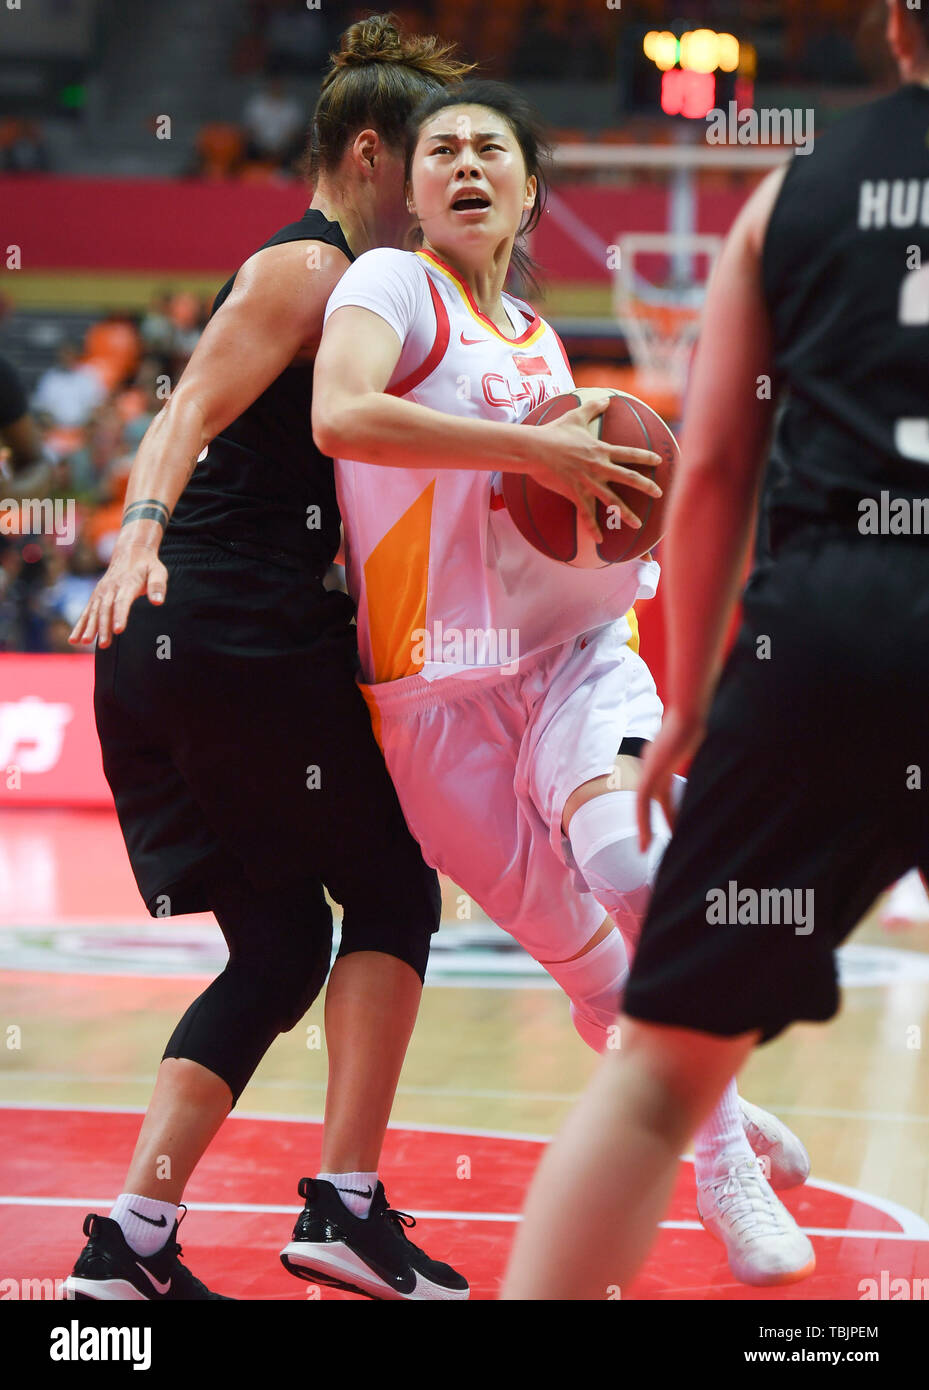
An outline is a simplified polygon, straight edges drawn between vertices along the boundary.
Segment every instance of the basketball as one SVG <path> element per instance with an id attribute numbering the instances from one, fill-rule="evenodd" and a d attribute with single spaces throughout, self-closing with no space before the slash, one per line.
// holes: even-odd
<path id="1" fill-rule="evenodd" d="M 547 489 L 529 475 L 505 473 L 502 478 L 503 499 L 510 516 L 523 537 L 536 549 L 554 559 L 574 567 L 596 569 L 641 558 L 661 539 L 666 525 L 673 475 L 679 454 L 679 447 L 667 423 L 645 402 L 629 394 L 608 388 L 584 387 L 563 394 L 534 408 L 521 423 L 536 426 L 551 423 L 590 399 L 607 394 L 612 398 L 605 412 L 588 424 L 593 435 L 609 443 L 650 450 L 660 455 L 662 462 L 652 469 L 640 469 L 651 473 L 664 493 L 658 499 L 627 485 L 611 484 L 613 490 L 643 522 L 640 529 L 622 523 L 619 511 L 597 501 L 597 519 L 604 538 L 598 546 L 578 522 L 577 509 L 570 500 Z"/>

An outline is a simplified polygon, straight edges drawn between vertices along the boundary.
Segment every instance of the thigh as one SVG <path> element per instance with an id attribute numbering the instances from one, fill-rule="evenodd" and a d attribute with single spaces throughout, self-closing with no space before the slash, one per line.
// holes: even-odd
<path id="1" fill-rule="evenodd" d="M 517 768 L 527 716 L 515 681 L 490 689 L 479 688 L 455 700 L 382 718 L 381 733 L 385 757 L 408 822 L 427 859 L 476 901 L 494 922 L 516 938 L 537 959 L 559 959 L 576 953 L 592 936 L 603 919 L 603 909 L 589 896 L 582 900 L 564 863 L 552 852 L 547 829 L 530 800 L 517 790 Z"/>
<path id="2" fill-rule="evenodd" d="M 302 601 L 294 577 L 272 575 L 269 587 L 250 590 L 251 568 L 186 565 L 173 570 L 169 590 L 170 611 L 136 610 L 120 643 L 114 697 L 159 744 L 218 842 L 245 866 L 253 882 L 265 890 L 310 876 L 320 879 L 343 905 L 355 894 L 368 912 L 393 912 L 438 926 L 437 886 L 409 833 L 371 728 L 370 717 L 355 678 L 355 636 L 342 606 Z M 158 633 L 170 641 L 168 660 L 156 659 Z"/>
<path id="3" fill-rule="evenodd" d="M 207 884 L 210 906 L 221 929 L 229 951 L 229 963 L 255 972 L 263 977 L 296 976 L 294 984 L 303 976 L 308 962 L 328 964 L 332 940 L 332 914 L 320 880 L 312 878 L 288 882 L 268 891 L 256 888 L 238 861 L 231 858 L 211 872 Z"/>
<path id="4" fill-rule="evenodd" d="M 167 916 L 210 910 L 203 874 L 226 858 L 220 839 L 191 792 L 157 730 L 117 699 L 113 688 L 118 643 L 96 652 L 94 705 L 104 772 L 111 790 L 133 873 L 142 897 L 152 915 Z"/>

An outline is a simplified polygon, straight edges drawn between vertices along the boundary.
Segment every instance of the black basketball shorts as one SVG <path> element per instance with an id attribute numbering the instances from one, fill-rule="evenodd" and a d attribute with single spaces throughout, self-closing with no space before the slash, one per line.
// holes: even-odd
<path id="1" fill-rule="evenodd" d="M 744 596 L 744 623 L 717 688 L 704 741 L 695 756 L 674 836 L 663 859 L 624 1000 L 624 1012 L 634 1018 L 728 1037 L 759 1029 L 765 1042 L 796 1020 L 828 1020 L 839 1008 L 835 951 L 885 888 L 912 865 L 929 871 L 929 548 L 924 540 L 805 531 L 753 576 Z"/>
<path id="2" fill-rule="evenodd" d="M 166 601 L 159 607 L 137 599 L 125 631 L 96 655 L 95 710 L 105 769 L 140 892 L 153 916 L 210 910 L 206 886 L 232 855 L 259 890 L 317 877 L 344 908 L 346 925 L 362 916 L 394 920 L 402 930 L 437 930 L 440 911 L 438 883 L 410 834 L 371 729 L 369 713 L 355 680 L 357 657 L 352 603 L 308 575 L 204 545 L 163 554 L 170 573 Z"/>

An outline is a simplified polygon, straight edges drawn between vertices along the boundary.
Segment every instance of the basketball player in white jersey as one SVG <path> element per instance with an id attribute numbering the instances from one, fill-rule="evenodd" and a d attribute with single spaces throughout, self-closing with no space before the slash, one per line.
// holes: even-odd
<path id="1" fill-rule="evenodd" d="M 475 82 L 428 102 L 412 117 L 407 159 L 409 200 L 424 233 L 421 252 L 373 250 L 351 266 L 331 297 L 315 371 L 312 430 L 319 449 L 335 458 L 350 591 L 356 604 L 365 698 L 406 818 L 428 862 L 449 875 L 534 956 L 566 992 L 577 1031 L 598 1052 L 609 1046 L 634 944 L 669 828 L 656 805 L 651 849 L 639 851 L 634 817 L 639 753 L 659 730 L 662 709 L 650 673 L 638 653 L 632 604 L 655 593 L 659 567 L 649 558 L 595 572 L 563 567 L 532 549 L 517 532 L 502 505 L 496 469 L 540 473 L 596 412 L 589 407 L 543 429 L 512 428 L 529 409 L 574 385 L 556 332 L 522 301 L 501 292 L 511 260 L 527 265 L 516 235 L 537 220 L 541 205 L 540 132 L 532 109 L 501 83 Z M 803 1145 L 770 1115 L 740 1105 L 733 1082 L 696 1141 L 697 1206 L 706 1225 L 724 1242 L 735 1277 L 754 1284 L 790 1283 L 813 1270 L 813 1249 L 775 1196 L 762 1168 L 782 1187 L 804 1180 L 809 1166 Z M 645 477 L 607 465 L 642 460 L 643 454 L 590 441 L 605 463 L 602 499 L 615 504 L 608 477 L 634 478 L 642 491 L 658 491 Z M 623 506 L 622 525 L 637 520 Z"/>

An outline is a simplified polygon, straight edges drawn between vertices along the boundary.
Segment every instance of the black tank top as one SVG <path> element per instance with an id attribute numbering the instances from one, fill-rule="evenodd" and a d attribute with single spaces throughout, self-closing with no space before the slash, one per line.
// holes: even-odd
<path id="1" fill-rule="evenodd" d="M 332 460 L 321 454 L 313 441 L 310 422 L 313 362 L 300 362 L 287 367 L 244 412 L 215 438 L 195 468 L 169 522 L 162 548 L 169 551 L 205 542 L 266 562 L 303 569 L 321 578 L 331 564 L 339 545 L 339 521 Z M 355 259 L 337 222 L 329 221 L 320 211 L 308 209 L 301 219 L 280 229 L 260 249 L 302 240 L 321 241 L 340 249 L 350 262 Z M 211 311 L 215 315 L 233 288 L 235 275 L 218 292 Z"/>
<path id="2" fill-rule="evenodd" d="M 772 320 L 775 370 L 787 393 L 780 411 L 765 489 L 768 539 L 772 551 L 799 526 L 832 521 L 858 526 L 862 498 L 914 499 L 929 492 L 929 88 L 909 85 L 845 117 L 817 142 L 811 155 L 794 157 L 771 217 L 763 252 L 764 289 Z"/>

